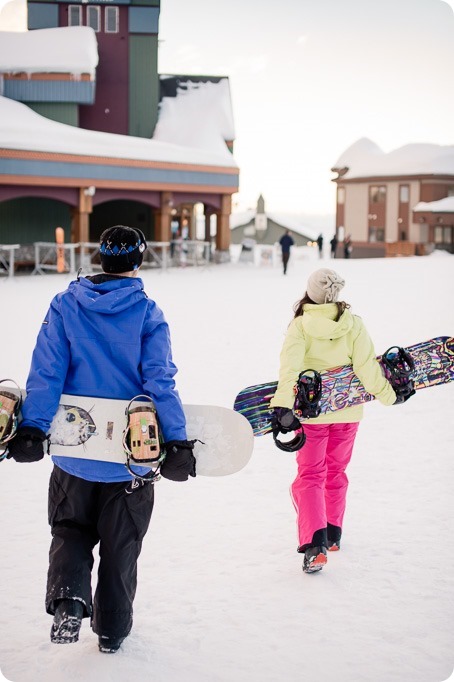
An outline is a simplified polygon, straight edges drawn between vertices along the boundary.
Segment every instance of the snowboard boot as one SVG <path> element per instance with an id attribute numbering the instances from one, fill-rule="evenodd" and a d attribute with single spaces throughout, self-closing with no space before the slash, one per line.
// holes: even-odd
<path id="1" fill-rule="evenodd" d="M 70 643 L 74 643 L 78 641 L 81 624 L 84 611 L 83 603 L 75 599 L 64 599 L 59 601 L 55 613 L 50 635 L 51 642 L 59 644 Z"/>
<path id="2" fill-rule="evenodd" d="M 302 570 L 306 573 L 310 573 L 317 572 L 323 569 L 323 568 L 327 562 L 327 554 L 325 546 L 310 546 L 305 550 L 304 554 L 304 558 Z"/>
<path id="3" fill-rule="evenodd" d="M 340 551 L 340 542 L 342 533 L 342 529 L 340 527 L 327 523 L 327 547 L 329 551 Z"/>
<path id="4" fill-rule="evenodd" d="M 126 637 L 117 637 L 119 638 L 104 636 L 100 635 L 98 641 L 99 651 L 103 653 L 116 653 L 119 649 L 125 638 Z"/>

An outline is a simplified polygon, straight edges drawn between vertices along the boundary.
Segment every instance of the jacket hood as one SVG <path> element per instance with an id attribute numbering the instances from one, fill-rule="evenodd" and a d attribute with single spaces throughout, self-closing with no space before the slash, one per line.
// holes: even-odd
<path id="1" fill-rule="evenodd" d="M 337 339 L 347 334 L 353 328 L 353 317 L 347 308 L 344 312 L 338 322 L 335 320 L 338 310 L 336 304 L 330 303 L 328 304 L 317 305 L 307 304 L 304 307 L 304 314 L 299 318 L 297 318 L 301 325 L 302 330 L 312 337 L 319 339 Z"/>
<path id="2" fill-rule="evenodd" d="M 143 282 L 140 278 L 116 278 L 97 284 L 84 277 L 83 277 L 69 284 L 68 292 L 73 295 L 79 304 L 84 308 L 88 309 L 92 312 L 103 314 L 115 314 L 129 308 L 139 302 L 147 299 L 144 289 Z"/>

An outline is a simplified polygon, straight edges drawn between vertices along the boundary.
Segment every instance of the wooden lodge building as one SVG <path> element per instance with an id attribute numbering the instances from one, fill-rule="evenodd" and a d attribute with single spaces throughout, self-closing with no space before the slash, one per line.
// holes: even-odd
<path id="1" fill-rule="evenodd" d="M 332 169 L 338 175 L 333 181 L 337 184 L 336 229 L 340 251 L 345 236 L 350 235 L 353 245 L 352 257 L 364 257 L 408 255 L 424 255 L 436 248 L 454 252 L 454 147 L 431 144 L 410 144 L 386 154 L 370 140 L 362 138 L 345 151 Z"/>
<path id="2" fill-rule="evenodd" d="M 233 157 L 234 128 L 228 77 L 159 75 L 157 70 L 160 0 L 74 0 L 28 0 L 28 31 L 22 33 L 2 32 L 0 40 L 0 244 L 30 244 L 36 241 L 53 241 L 56 226 L 65 228 L 66 242 L 96 242 L 105 227 L 121 223 L 142 229 L 149 240 L 167 243 L 171 238 L 171 227 L 186 225 L 188 238 L 195 239 L 195 215 L 205 214 L 205 238 L 208 242 L 215 223 L 215 248 L 218 261 L 229 259 L 231 198 L 238 189 L 239 171 Z"/>

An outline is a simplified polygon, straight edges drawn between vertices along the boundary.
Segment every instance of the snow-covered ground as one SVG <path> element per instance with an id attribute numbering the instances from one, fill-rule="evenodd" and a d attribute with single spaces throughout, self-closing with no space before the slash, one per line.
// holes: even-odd
<path id="1" fill-rule="evenodd" d="M 297 682 L 314 679 L 329 682 L 438 682 L 448 679 L 454 667 L 454 544 L 452 540 L 454 471 L 453 384 L 420 392 L 405 405 L 389 408 L 373 403 L 366 408 L 349 472 L 350 487 L 342 550 L 330 557 L 321 574 L 304 575 L 296 548 L 295 517 L 288 490 L 295 472 L 294 455 L 276 450 L 270 437 L 258 438 L 252 460 L 242 472 L 226 478 L 197 478 L 183 485 L 161 480 L 156 486 L 157 503 L 139 565 L 139 580 L 133 631 L 116 656 L 100 655 L 88 622 L 84 621 L 79 644 L 51 646 L 49 634 L 51 619 L 43 610 L 49 540 L 46 511 L 47 482 L 51 467 L 48 460 L 30 466 L 8 461 L 0 462 L 1 516 L 1 554 L 0 665 L 3 675 L 14 682 L 146 682 Z M 346 278 L 345 298 L 365 321 L 379 352 L 394 344 L 406 345 L 439 335 L 454 335 L 454 257 L 440 253 L 424 258 L 336 261 L 315 261 L 316 251 L 293 254 L 286 278 L 278 267 L 233 263 L 228 265 L 142 273 L 147 293 L 161 305 L 171 326 L 180 393 L 186 403 L 210 403 L 231 407 L 236 393 L 244 386 L 277 377 L 279 353 L 294 302 L 303 295 L 308 274 L 321 264 L 333 266 Z M 2 331 L 0 338 L 0 375 L 24 384 L 38 328 L 52 295 L 66 286 L 71 277 L 50 275 L 0 280 Z"/>

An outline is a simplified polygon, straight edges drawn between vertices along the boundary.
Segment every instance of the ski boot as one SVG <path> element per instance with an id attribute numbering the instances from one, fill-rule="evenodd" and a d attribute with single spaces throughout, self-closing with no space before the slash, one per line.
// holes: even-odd
<path id="1" fill-rule="evenodd" d="M 78 641 L 80 628 L 82 621 L 84 609 L 82 601 L 74 599 L 64 599 L 60 600 L 55 611 L 54 620 L 51 630 L 50 637 L 52 643 L 62 644 L 67 643 L 74 643 Z"/>
<path id="2" fill-rule="evenodd" d="M 327 523 L 327 547 L 328 551 L 340 551 L 340 542 L 342 533 L 342 529 L 340 527 Z"/>
<path id="3" fill-rule="evenodd" d="M 119 649 L 125 638 L 121 637 L 116 638 L 114 637 L 103 636 L 101 635 L 98 639 L 98 645 L 100 653 L 116 653 Z"/>
<path id="4" fill-rule="evenodd" d="M 302 570 L 306 573 L 310 573 L 317 572 L 323 569 L 323 568 L 327 562 L 327 552 L 325 546 L 311 546 L 306 549 L 304 553 L 304 558 Z"/>

